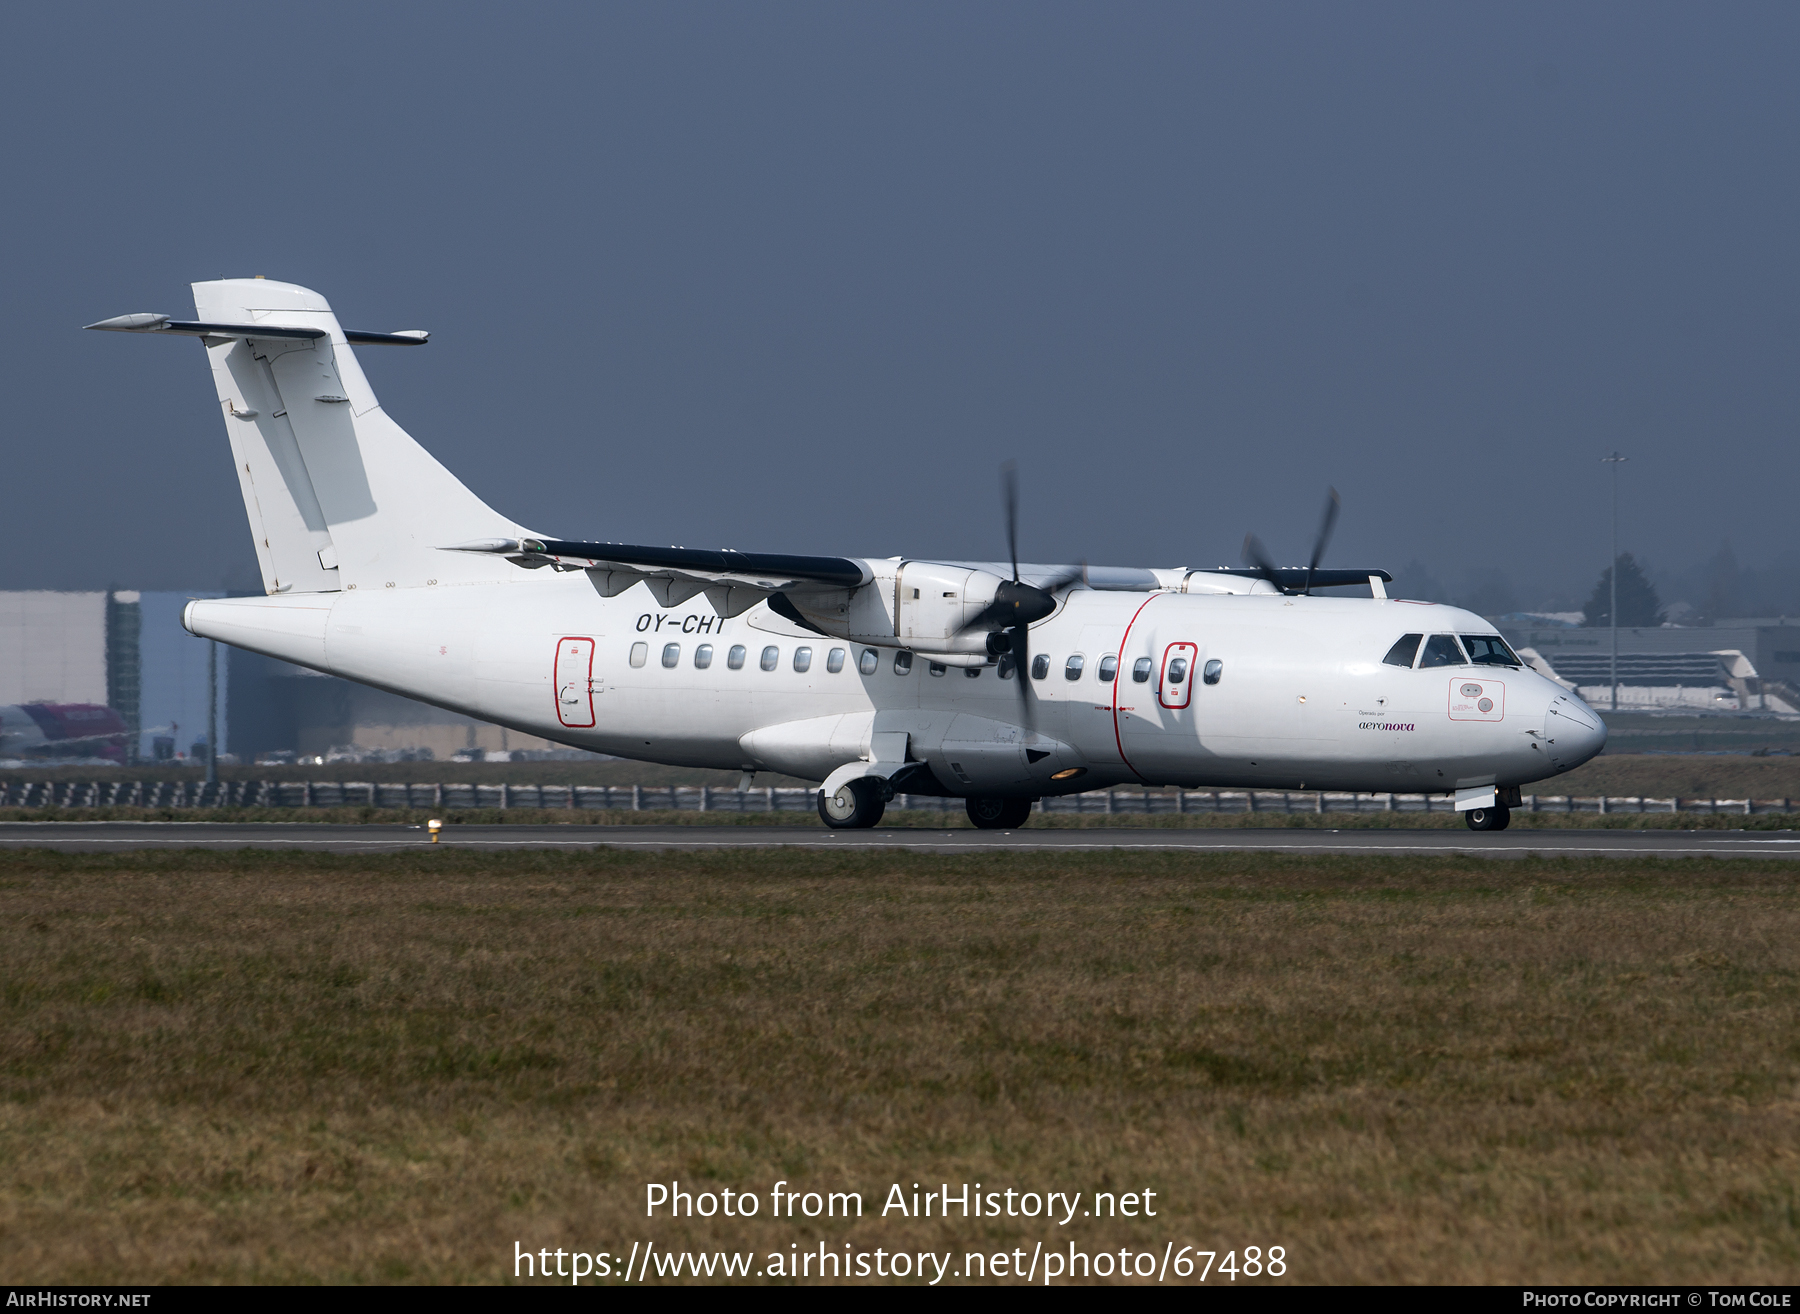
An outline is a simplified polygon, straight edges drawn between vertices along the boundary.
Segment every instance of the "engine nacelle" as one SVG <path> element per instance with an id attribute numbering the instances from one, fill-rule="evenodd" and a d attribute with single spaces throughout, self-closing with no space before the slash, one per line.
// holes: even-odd
<path id="1" fill-rule="evenodd" d="M 833 590 L 812 594 L 790 593 L 790 599 L 806 620 L 828 634 L 875 646 L 904 648 L 929 656 L 957 656 L 976 665 L 991 660 L 988 630 L 957 632 L 994 601 L 1001 577 L 987 571 L 923 561 L 870 562 L 876 577 L 872 582 L 854 590 Z"/>
<path id="2" fill-rule="evenodd" d="M 914 561 L 903 564 L 895 574 L 895 633 L 901 645 L 922 653 L 985 655 L 989 654 L 987 630 L 960 631 L 993 602 L 1002 578 L 990 572 L 936 563 Z"/>

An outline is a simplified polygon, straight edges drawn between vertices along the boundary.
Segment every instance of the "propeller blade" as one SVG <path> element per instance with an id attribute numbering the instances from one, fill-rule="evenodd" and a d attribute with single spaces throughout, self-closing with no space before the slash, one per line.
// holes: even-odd
<path id="1" fill-rule="evenodd" d="M 1334 487 L 1330 487 L 1320 527 L 1308 568 L 1304 592 L 1309 595 L 1314 573 L 1321 561 L 1334 531 L 1341 505 L 1340 498 Z"/>
<path id="2" fill-rule="evenodd" d="M 1260 576 L 1280 589 L 1279 576 L 1276 567 L 1263 546 L 1253 533 L 1248 533 L 1245 538 L 1242 553 L 1243 561 L 1260 572 Z"/>
<path id="3" fill-rule="evenodd" d="M 1081 563 L 1068 567 L 1045 583 L 1039 586 L 1046 593 L 1054 594 L 1076 582 L 1084 582 L 1087 577 L 1087 563 Z"/>
<path id="4" fill-rule="evenodd" d="M 1030 671 L 1029 626 L 1019 625 L 1009 630 L 1010 654 L 1013 664 L 1013 678 L 1017 682 L 1021 721 L 1027 730 L 1035 730 L 1031 691 L 1029 687 Z"/>
<path id="5" fill-rule="evenodd" d="M 1018 493 L 1017 464 L 1009 459 L 1001 465 L 1001 472 L 1005 520 L 1013 582 L 1019 582 L 1019 557 L 1017 545 Z"/>

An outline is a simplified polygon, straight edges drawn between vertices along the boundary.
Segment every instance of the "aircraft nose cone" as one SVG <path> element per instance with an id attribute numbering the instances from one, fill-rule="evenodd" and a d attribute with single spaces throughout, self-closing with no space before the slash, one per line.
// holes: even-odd
<path id="1" fill-rule="evenodd" d="M 1608 733 L 1604 722 L 1596 712 L 1572 694 L 1561 694 L 1552 700 L 1546 712 L 1545 729 L 1551 759 L 1558 768 L 1565 771 L 1580 765 L 1597 755 L 1605 745 Z"/>

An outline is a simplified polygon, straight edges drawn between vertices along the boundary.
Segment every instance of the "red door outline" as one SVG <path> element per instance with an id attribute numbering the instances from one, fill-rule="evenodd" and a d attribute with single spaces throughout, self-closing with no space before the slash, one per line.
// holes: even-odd
<path id="1" fill-rule="evenodd" d="M 592 684 L 592 670 L 595 644 L 592 638 L 566 636 L 558 640 L 554 664 L 553 694 L 560 724 L 569 728 L 592 728 L 595 724 Z"/>
<path id="2" fill-rule="evenodd" d="M 1178 642 L 1167 645 L 1159 674 L 1158 699 L 1164 709 L 1179 710 L 1189 707 L 1192 685 L 1196 675 L 1197 645 L 1187 642 Z M 1185 670 L 1179 683 L 1172 684 L 1169 677 L 1171 662 L 1178 658 L 1185 659 Z"/>

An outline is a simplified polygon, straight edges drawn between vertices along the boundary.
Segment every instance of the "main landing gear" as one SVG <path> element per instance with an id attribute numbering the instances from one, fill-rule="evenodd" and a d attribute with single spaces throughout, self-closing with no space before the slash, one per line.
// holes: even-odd
<path id="1" fill-rule="evenodd" d="M 1464 814 L 1466 823 L 1472 831 L 1497 831 L 1506 829 L 1510 822 L 1510 808 L 1504 805 L 1496 805 L 1492 807 L 1468 809 Z"/>
<path id="2" fill-rule="evenodd" d="M 1004 798 L 985 796 L 975 796 L 967 799 L 966 808 L 969 818 L 976 827 L 984 829 L 1016 829 L 1022 827 L 1029 818 L 1033 800 L 1020 798 Z"/>
<path id="3" fill-rule="evenodd" d="M 826 826 L 833 829 L 860 829 L 874 827 L 881 821 L 889 795 L 887 783 L 876 777 L 861 777 L 847 782 L 829 797 L 821 791 L 817 798 L 819 815 Z M 1018 829 L 1027 822 L 1034 800 L 1026 798 L 1008 798 L 978 796 L 966 799 L 967 813 L 973 824 L 982 829 Z"/>

